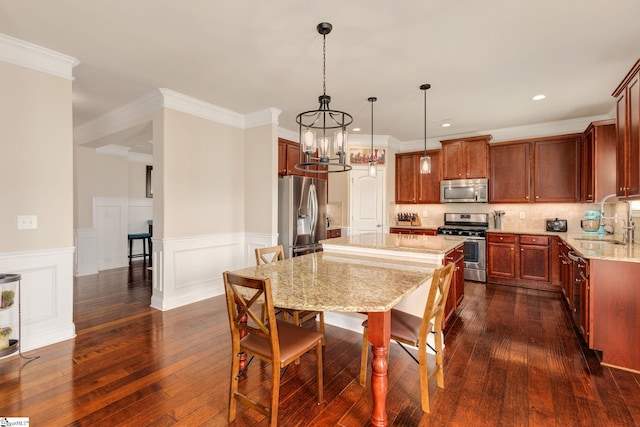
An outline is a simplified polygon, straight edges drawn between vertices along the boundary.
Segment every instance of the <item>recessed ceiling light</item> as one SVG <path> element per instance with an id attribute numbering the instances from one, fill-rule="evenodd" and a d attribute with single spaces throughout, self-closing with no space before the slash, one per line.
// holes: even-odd
<path id="1" fill-rule="evenodd" d="M 361 128 L 355 127 L 357 128 L 353 128 L 352 130 L 353 132 L 357 132 L 361 131 Z"/>
<path id="2" fill-rule="evenodd" d="M 531 99 L 535 101 L 541 100 L 546 98 L 546 95 L 542 94 L 538 94 L 538 95 L 533 96 Z"/>
<path id="3" fill-rule="evenodd" d="M 441 127 L 446 128 L 446 127 L 450 127 L 451 125 L 451 123 L 447 122 L 445 122 L 441 124 Z"/>

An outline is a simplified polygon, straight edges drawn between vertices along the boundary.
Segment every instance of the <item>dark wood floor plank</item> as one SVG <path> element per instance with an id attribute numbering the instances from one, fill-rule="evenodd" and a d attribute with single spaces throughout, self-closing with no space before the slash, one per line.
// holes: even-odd
<path id="1" fill-rule="evenodd" d="M 28 352 L 41 357 L 27 364 L 14 355 L 0 360 L 0 416 L 29 416 L 32 425 L 226 426 L 231 352 L 224 297 L 218 297 L 165 312 L 150 309 L 151 273 L 139 262 L 130 269 L 115 269 L 75 280 L 74 320 L 77 330 L 77 338 Z M 429 384 L 431 414 L 421 412 L 417 365 L 395 344 L 390 350 L 388 413 L 391 426 L 538 426 L 640 426 L 640 374 L 600 366 L 596 354 L 580 343 L 559 294 L 520 288 L 467 282 L 461 311 L 445 333 L 445 390 L 438 389 L 434 381 Z M 281 388 L 280 426 L 368 426 L 372 402 L 368 377 L 367 389 L 358 384 L 361 334 L 327 325 L 324 353 L 325 403 L 316 405 L 315 355 L 304 355 L 301 365 L 292 365 L 284 375 Z M 240 384 L 267 402 L 269 394 L 270 367 L 255 361 Z M 267 418 L 239 405 L 237 419 L 231 426 L 268 426 Z"/>

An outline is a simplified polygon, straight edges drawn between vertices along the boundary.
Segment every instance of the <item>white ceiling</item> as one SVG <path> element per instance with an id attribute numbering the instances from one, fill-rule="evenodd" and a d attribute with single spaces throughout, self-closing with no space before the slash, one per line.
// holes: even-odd
<path id="1" fill-rule="evenodd" d="M 640 56 L 640 0 L 461 0 L 455 1 L 325 0 L 321 1 L 275 0 L 218 1 L 214 0 L 1 0 L 0 5 L 0 32 L 77 58 L 81 63 L 74 69 L 73 100 L 75 126 L 85 124 L 158 88 L 166 88 L 243 114 L 271 107 L 281 109 L 280 127 L 297 132 L 296 114 L 317 108 L 317 98 L 322 92 L 322 39 L 315 26 L 324 20 L 333 24 L 333 31 L 327 37 L 327 92 L 332 98 L 331 108 L 351 113 L 364 134 L 371 134 L 371 107 L 366 98 L 376 96 L 374 134 L 390 135 L 400 141 L 422 140 L 424 129 L 423 92 L 418 89 L 423 82 L 433 85 L 427 93 L 428 137 L 437 138 L 611 113 L 614 103 L 611 93 Z M 548 97 L 536 103 L 529 99 L 540 92 Z M 446 129 L 439 127 L 443 119 L 450 119 L 453 125 Z"/>

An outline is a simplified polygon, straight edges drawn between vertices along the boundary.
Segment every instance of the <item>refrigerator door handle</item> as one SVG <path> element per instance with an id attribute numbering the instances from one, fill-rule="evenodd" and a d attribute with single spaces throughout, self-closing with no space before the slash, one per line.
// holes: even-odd
<path id="1" fill-rule="evenodd" d="M 309 197 L 308 202 L 309 208 L 310 226 L 312 239 L 315 243 L 315 234 L 318 217 L 318 203 L 316 189 L 315 185 L 312 183 L 309 187 Z"/>

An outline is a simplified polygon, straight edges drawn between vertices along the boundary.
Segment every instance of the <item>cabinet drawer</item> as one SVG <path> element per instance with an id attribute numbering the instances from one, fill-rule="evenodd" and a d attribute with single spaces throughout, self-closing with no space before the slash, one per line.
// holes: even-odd
<path id="1" fill-rule="evenodd" d="M 520 244 L 531 245 L 535 245 L 548 246 L 549 244 L 549 237 L 547 236 L 539 236 L 521 235 L 519 239 L 520 239 Z"/>
<path id="2" fill-rule="evenodd" d="M 516 241 L 516 235 L 512 234 L 494 234 L 492 233 L 487 235 L 487 241 L 493 243 L 515 243 Z"/>
<path id="3" fill-rule="evenodd" d="M 327 231 L 327 238 L 334 238 L 341 237 L 341 229 L 333 229 Z"/>

